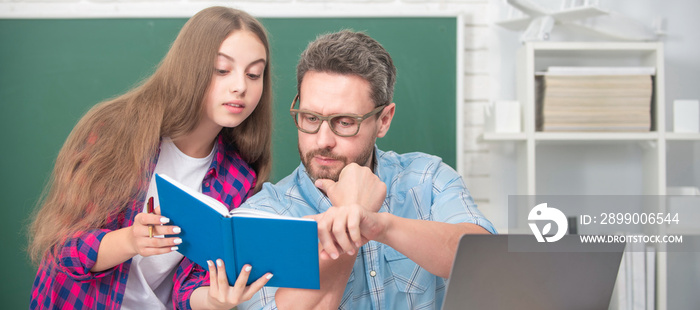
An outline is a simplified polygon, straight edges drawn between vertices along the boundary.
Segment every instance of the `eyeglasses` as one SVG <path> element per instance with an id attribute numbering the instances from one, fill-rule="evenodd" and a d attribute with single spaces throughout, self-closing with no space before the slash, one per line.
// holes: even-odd
<path id="1" fill-rule="evenodd" d="M 314 134 L 318 132 L 323 121 L 327 121 L 333 133 L 342 137 L 348 137 L 356 135 L 359 131 L 362 121 L 382 111 L 386 105 L 379 106 L 370 112 L 364 115 L 348 114 L 334 114 L 327 116 L 323 116 L 317 113 L 298 109 L 293 109 L 299 99 L 299 95 L 297 94 L 290 108 L 290 113 L 293 118 L 298 129 L 299 130 L 305 133 Z"/>

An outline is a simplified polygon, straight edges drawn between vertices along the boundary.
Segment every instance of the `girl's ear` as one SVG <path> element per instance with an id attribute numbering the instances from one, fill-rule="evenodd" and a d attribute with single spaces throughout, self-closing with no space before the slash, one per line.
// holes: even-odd
<path id="1" fill-rule="evenodd" d="M 384 137 L 388 131 L 395 112 L 395 103 L 391 103 L 385 107 L 380 114 L 379 121 L 379 129 L 377 135 L 378 139 Z"/>

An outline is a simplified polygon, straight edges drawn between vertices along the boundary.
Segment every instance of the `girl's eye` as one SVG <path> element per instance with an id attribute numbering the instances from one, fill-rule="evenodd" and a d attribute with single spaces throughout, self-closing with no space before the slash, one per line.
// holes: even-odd
<path id="1" fill-rule="evenodd" d="M 255 80 L 261 77 L 262 76 L 258 74 L 254 74 L 250 73 L 246 75 L 250 78 L 250 79 Z"/>
<path id="2" fill-rule="evenodd" d="M 229 71 L 224 69 L 215 69 L 215 72 L 220 75 L 224 75 L 229 73 Z"/>

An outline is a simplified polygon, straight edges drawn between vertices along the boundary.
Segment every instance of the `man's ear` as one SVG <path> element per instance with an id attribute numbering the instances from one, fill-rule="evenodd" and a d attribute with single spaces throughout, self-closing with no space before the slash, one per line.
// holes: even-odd
<path id="1" fill-rule="evenodd" d="M 395 103 L 391 103 L 385 107 L 380 114 L 378 132 L 376 137 L 380 138 L 384 137 L 388 131 L 395 112 Z"/>

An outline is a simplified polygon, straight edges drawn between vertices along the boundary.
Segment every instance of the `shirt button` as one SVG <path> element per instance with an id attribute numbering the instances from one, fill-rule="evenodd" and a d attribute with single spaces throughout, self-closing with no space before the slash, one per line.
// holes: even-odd
<path id="1" fill-rule="evenodd" d="M 376 275 L 376 271 L 372 270 L 371 272 L 370 270 L 370 275 L 371 277 L 375 277 Z"/>
<path id="2" fill-rule="evenodd" d="M 209 182 L 206 182 L 205 185 L 207 187 L 209 187 Z"/>

